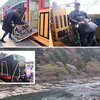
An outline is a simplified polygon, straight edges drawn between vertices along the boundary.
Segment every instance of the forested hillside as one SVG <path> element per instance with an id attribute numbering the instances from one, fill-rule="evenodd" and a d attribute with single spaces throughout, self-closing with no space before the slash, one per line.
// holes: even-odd
<path id="1" fill-rule="evenodd" d="M 50 48 L 52 49 L 48 48 L 50 49 L 43 48 L 45 49 L 38 49 L 34 50 L 36 51 L 36 64 L 50 64 L 58 62 L 58 61 L 63 63 L 64 65 L 69 64 L 69 63 L 74 65 L 78 67 L 78 68 L 83 67 L 90 61 L 94 59 L 95 60 L 100 61 L 100 55 L 99 57 L 100 53 L 100 49 L 96 48 L 95 49 L 93 48 L 84 48 L 86 49 L 82 48 L 76 48 L 78 49 L 74 48 L 73 49 L 71 48 L 59 48 L 61 49 L 57 48 L 54 49 Z"/>
<path id="2" fill-rule="evenodd" d="M 52 48 L 54 49 L 50 48 L 46 48 L 42 49 L 35 49 L 36 53 L 36 82 L 40 81 L 44 82 L 45 80 L 46 82 L 49 81 L 63 80 L 74 78 L 74 79 L 77 78 L 89 77 L 94 76 L 100 73 L 100 49 L 96 48 L 95 49 L 93 48 L 76 48 L 78 49 L 74 48 Z"/>

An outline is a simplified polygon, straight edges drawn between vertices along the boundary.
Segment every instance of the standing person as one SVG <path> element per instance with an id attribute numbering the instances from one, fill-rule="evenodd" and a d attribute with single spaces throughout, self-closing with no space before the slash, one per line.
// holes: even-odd
<path id="1" fill-rule="evenodd" d="M 9 13 L 4 17 L 3 24 L 2 28 L 5 32 L 2 38 L 1 37 L 1 42 L 6 43 L 4 40 L 4 39 L 9 32 L 9 38 L 12 39 L 11 35 L 14 27 L 14 24 L 16 24 L 20 25 L 25 23 L 21 20 L 20 16 L 21 12 L 21 10 L 20 9 L 16 9 L 15 11 Z"/>
<path id="2" fill-rule="evenodd" d="M 78 30 L 78 31 L 80 35 L 81 42 L 82 46 L 90 46 L 92 43 L 92 41 L 95 36 L 95 31 L 97 27 L 96 26 L 98 25 L 96 25 L 92 22 L 91 21 L 90 19 L 86 12 L 82 11 L 80 11 L 80 3 L 76 2 L 78 3 L 75 3 L 75 10 L 73 11 L 69 14 L 69 19 L 72 25 L 78 24 L 79 25 Z M 90 22 L 91 22 L 91 24 L 89 24 Z M 92 25 L 92 29 L 91 27 Z"/>

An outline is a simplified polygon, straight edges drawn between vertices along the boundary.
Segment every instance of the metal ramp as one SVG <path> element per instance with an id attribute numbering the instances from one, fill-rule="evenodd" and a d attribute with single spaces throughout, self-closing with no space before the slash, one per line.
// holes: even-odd
<path id="1" fill-rule="evenodd" d="M 20 32 L 17 28 L 17 31 L 15 26 L 14 33 L 13 35 L 12 33 L 12 37 L 14 41 L 18 43 L 19 42 L 20 42 L 29 37 L 37 33 L 38 32 L 37 29 L 30 28 L 30 30 L 23 29 L 22 28 Z"/>

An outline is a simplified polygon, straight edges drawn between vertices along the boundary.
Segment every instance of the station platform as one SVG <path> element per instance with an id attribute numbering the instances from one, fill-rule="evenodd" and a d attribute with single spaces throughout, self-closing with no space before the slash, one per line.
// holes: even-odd
<path id="1" fill-rule="evenodd" d="M 4 40 L 7 42 L 5 43 L 0 42 L 0 47 L 29 47 L 40 46 L 41 47 L 39 44 L 34 41 L 29 38 L 31 37 L 29 37 L 18 43 L 17 43 L 13 40 L 11 40 L 8 36 L 10 35 L 7 35 Z M 4 32 L 2 29 L 2 24 L 0 24 L 0 40 L 2 36 L 3 36 Z"/>

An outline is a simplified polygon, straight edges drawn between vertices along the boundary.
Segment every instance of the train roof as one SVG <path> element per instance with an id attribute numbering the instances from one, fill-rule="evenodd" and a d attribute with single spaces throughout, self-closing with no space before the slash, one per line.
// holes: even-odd
<path id="1" fill-rule="evenodd" d="M 14 56 L 11 54 L 6 54 L 2 56 L 1 55 L 0 60 L 6 58 L 10 56 Z"/>
<path id="2" fill-rule="evenodd" d="M 0 60 L 11 56 L 17 56 L 15 55 L 19 56 L 23 57 L 23 56 L 15 54 L 4 54 L 0 55 Z"/>

